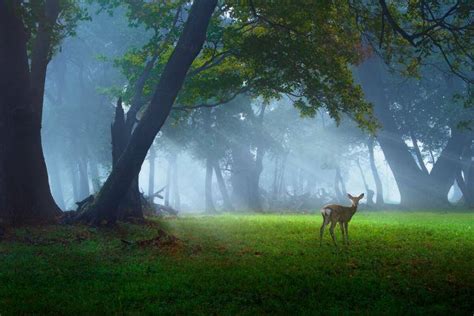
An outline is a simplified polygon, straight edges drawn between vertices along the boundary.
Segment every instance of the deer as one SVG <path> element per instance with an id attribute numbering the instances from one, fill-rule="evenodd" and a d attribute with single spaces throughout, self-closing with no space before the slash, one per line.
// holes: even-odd
<path id="1" fill-rule="evenodd" d="M 331 224 L 329 230 L 335 246 L 337 247 L 336 239 L 334 233 L 334 229 L 338 222 L 339 223 L 343 237 L 343 242 L 348 245 L 349 244 L 348 233 L 348 224 L 355 213 L 356 213 L 359 202 L 364 196 L 364 192 L 357 197 L 352 196 L 351 194 L 347 194 L 348 198 L 351 200 L 352 204 L 350 207 L 333 204 L 326 205 L 321 209 L 321 213 L 323 217 L 323 221 L 322 225 L 320 229 L 320 247 L 322 244 L 322 240 L 325 228 L 330 222 Z"/>

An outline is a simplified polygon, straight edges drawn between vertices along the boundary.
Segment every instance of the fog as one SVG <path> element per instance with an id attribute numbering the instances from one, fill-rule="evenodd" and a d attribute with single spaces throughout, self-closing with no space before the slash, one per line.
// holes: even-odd
<path id="1" fill-rule="evenodd" d="M 189 110 L 174 110 L 156 139 L 139 175 L 139 189 L 142 195 L 155 203 L 168 205 L 182 212 L 230 211 L 216 173 L 216 166 L 222 174 L 225 188 L 231 199 L 232 210 L 295 211 L 312 211 L 329 202 L 348 204 L 346 193 L 367 194 L 363 202 L 369 210 L 375 203 L 395 209 L 401 200 L 399 188 L 378 139 L 401 139 L 406 145 L 412 158 L 421 170 L 420 157 L 429 173 L 451 135 L 450 128 L 460 121 L 453 96 L 466 91 L 465 83 L 457 79 L 444 79 L 445 73 L 428 66 L 423 69 L 420 79 L 407 78 L 387 68 L 383 70 L 385 90 L 396 125 L 392 131 L 380 127 L 376 132 L 377 141 L 368 130 L 361 129 L 350 115 L 343 114 L 337 123 L 323 107 L 318 110 L 313 117 L 302 117 L 300 109 L 295 108 L 291 95 L 265 99 L 260 96 L 242 94 L 219 106 Z M 97 192 L 112 169 L 111 125 L 113 124 L 118 98 L 130 92 L 126 74 L 132 67 L 126 53 L 141 47 L 151 39 L 151 32 L 140 26 L 131 28 L 124 11 L 120 7 L 113 10 L 113 15 L 93 7 L 91 21 L 79 21 L 75 36 L 65 38 L 49 65 L 46 82 L 42 137 L 50 184 L 55 201 L 64 210 L 76 209 L 76 203 Z M 368 82 L 360 73 L 363 66 L 352 70 L 357 81 L 361 83 L 369 102 L 371 91 L 380 89 L 380 78 L 372 76 Z M 373 162 L 383 189 L 383 202 L 376 201 L 377 190 L 370 159 L 369 142 L 373 142 Z M 462 194 L 453 178 L 447 198 L 453 205 L 460 201 Z M 125 112 L 130 108 L 130 98 L 124 98 L 123 105 Z M 206 173 L 212 175 L 210 186 L 206 188 Z M 442 83 L 451 81 L 450 87 L 446 90 Z M 159 197 L 149 197 L 162 189 Z M 472 115 L 470 110 L 461 115 Z"/>

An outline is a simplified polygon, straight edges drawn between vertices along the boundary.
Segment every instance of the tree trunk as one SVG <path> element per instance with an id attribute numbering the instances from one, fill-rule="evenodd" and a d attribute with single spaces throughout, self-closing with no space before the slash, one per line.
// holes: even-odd
<path id="1" fill-rule="evenodd" d="M 171 183 L 171 175 L 172 165 L 171 158 L 168 158 L 167 172 L 166 181 L 165 191 L 164 204 L 166 206 L 170 206 L 170 201 Z"/>
<path id="2" fill-rule="evenodd" d="M 99 191 L 100 185 L 100 181 L 98 164 L 96 160 L 89 160 L 89 165 L 90 175 L 92 186 L 92 193 L 94 194 Z"/>
<path id="3" fill-rule="evenodd" d="M 148 196 L 151 197 L 154 195 L 155 191 L 154 185 L 155 177 L 155 168 L 156 152 L 154 146 L 151 146 L 149 152 L 149 174 L 148 181 L 149 179 L 148 186 Z"/>
<path id="4" fill-rule="evenodd" d="M 0 176 L 0 190 L 0 221 L 7 225 L 40 224 L 54 222 L 56 217 L 62 213 L 53 198 L 50 190 L 47 171 L 42 148 L 41 135 L 41 123 L 45 76 L 51 48 L 51 38 L 50 27 L 56 20 L 59 13 L 58 1 L 45 1 L 44 19 L 39 23 L 37 35 L 33 45 L 31 61 L 31 72 L 29 72 L 29 59 L 27 53 L 27 35 L 16 3 L 3 0 L 0 3 L 0 135 Z"/>
<path id="5" fill-rule="evenodd" d="M 337 166 L 336 169 L 336 174 L 340 184 L 341 189 L 341 193 L 342 193 L 344 197 L 346 196 L 348 192 L 347 192 L 344 180 L 341 174 L 341 171 L 339 166 Z"/>
<path id="6" fill-rule="evenodd" d="M 68 169 L 70 174 L 71 184 L 73 194 L 73 198 L 75 202 L 80 201 L 79 190 L 79 180 L 78 169 L 76 165 L 76 162 L 70 160 L 70 164 Z"/>
<path id="7" fill-rule="evenodd" d="M 339 177 L 337 169 L 336 170 L 334 181 L 334 189 L 337 201 L 340 203 L 342 203 L 343 199 L 343 195 L 340 188 L 339 181 Z"/>
<path id="8" fill-rule="evenodd" d="M 288 158 L 288 153 L 285 153 L 282 160 L 282 164 L 280 174 L 278 185 L 278 196 L 280 196 L 285 188 L 286 187 L 285 180 L 286 163 Z"/>
<path id="9" fill-rule="evenodd" d="M 264 116 L 266 108 L 266 103 L 262 103 L 259 115 L 257 117 L 259 129 L 259 137 L 257 145 L 255 167 L 251 180 L 250 187 L 251 192 L 250 199 L 250 205 L 253 210 L 260 212 L 262 211 L 262 205 L 260 187 L 260 177 L 263 170 L 263 159 L 266 152 L 266 144 L 264 138 L 264 128 L 263 124 L 264 120 Z"/>
<path id="10" fill-rule="evenodd" d="M 111 127 L 112 151 L 113 169 L 116 166 L 128 143 L 130 136 L 130 132 L 126 127 L 125 116 L 121 98 L 119 98 L 117 103 L 114 121 Z M 141 219 L 143 218 L 141 195 L 139 189 L 138 174 L 133 180 L 125 196 L 120 199 L 120 203 L 118 207 L 118 211 L 117 218 L 121 220 L 127 220 L 136 218 Z"/>
<path id="11" fill-rule="evenodd" d="M 378 133 L 377 139 L 395 178 L 400 194 L 401 200 L 401 204 L 407 206 L 420 206 L 420 200 L 421 196 L 419 188 L 426 185 L 426 180 L 417 165 L 409 151 L 408 147 L 399 135 L 395 122 L 389 109 L 388 98 L 387 100 L 382 74 L 384 67 L 381 60 L 376 57 L 371 57 L 359 67 L 359 73 L 367 100 L 374 104 L 375 113 L 382 126 L 381 130 Z"/>
<path id="12" fill-rule="evenodd" d="M 180 198 L 178 180 L 178 156 L 176 153 L 173 160 L 172 177 L 172 183 L 173 203 L 173 207 L 178 210 L 180 209 Z"/>
<path id="13" fill-rule="evenodd" d="M 361 175 L 363 182 L 366 194 L 367 205 L 372 206 L 374 203 L 373 199 L 374 193 L 374 191 L 370 189 L 366 180 L 364 172 L 362 168 L 359 160 L 357 158 L 357 165 Z"/>
<path id="14" fill-rule="evenodd" d="M 456 174 L 456 180 L 461 191 L 463 195 L 463 200 L 466 205 L 470 208 L 474 208 L 474 165 L 472 148 L 472 140 L 466 144 L 465 149 L 463 153 L 461 162 Z"/>
<path id="15" fill-rule="evenodd" d="M 336 196 L 341 204 L 346 198 L 347 193 L 344 181 L 341 175 L 340 167 L 338 165 L 336 168 L 335 181 Z"/>
<path id="16" fill-rule="evenodd" d="M 212 162 L 210 158 L 206 158 L 206 166 L 205 187 L 205 211 L 208 213 L 216 213 L 216 211 L 213 200 L 212 191 L 212 182 L 213 170 L 213 166 Z"/>
<path id="17" fill-rule="evenodd" d="M 376 202 L 375 202 L 377 206 L 381 206 L 384 204 L 383 189 L 382 183 L 375 163 L 374 150 L 374 141 L 373 137 L 370 137 L 367 144 L 369 152 L 369 160 L 371 169 L 375 184 L 376 188 Z"/>
<path id="18" fill-rule="evenodd" d="M 429 173 L 424 162 L 420 149 L 418 145 L 418 142 L 412 131 L 410 131 L 410 137 L 412 141 L 416 157 L 417 157 L 418 163 L 421 169 L 425 175 L 428 175 Z"/>
<path id="19" fill-rule="evenodd" d="M 222 172 L 217 161 L 214 161 L 213 166 L 214 164 L 214 169 L 219 187 L 223 200 L 223 205 L 225 210 L 228 211 L 234 211 L 228 192 L 222 173 Z"/>
<path id="20" fill-rule="evenodd" d="M 474 208 L 474 162 L 469 161 L 467 167 L 462 169 L 460 168 L 457 172 L 456 177 L 456 181 L 460 190 L 461 190 L 463 196 L 462 198 L 466 206 L 470 208 Z"/>
<path id="21" fill-rule="evenodd" d="M 249 179 L 248 183 L 249 201 L 249 209 L 258 212 L 262 212 L 261 196 L 259 183 L 261 171 L 256 171 L 255 173 L 251 174 L 251 176 Z"/>
<path id="22" fill-rule="evenodd" d="M 88 175 L 87 164 L 83 157 L 80 157 L 77 162 L 78 181 L 78 188 L 79 190 L 78 194 L 79 198 L 77 201 L 81 201 L 83 200 L 90 195 L 89 179 Z"/>
<path id="23" fill-rule="evenodd" d="M 234 204 L 238 209 L 251 210 L 256 211 L 260 210 L 259 204 L 259 199 L 258 178 L 260 174 L 256 170 L 255 165 L 249 145 L 237 143 L 232 150 L 232 172 L 231 176 L 232 192 Z"/>
<path id="24" fill-rule="evenodd" d="M 280 169 L 279 163 L 280 159 L 279 156 L 276 156 L 274 160 L 274 170 L 273 175 L 272 194 L 272 198 L 270 204 L 270 209 L 272 209 L 278 197 L 278 192 L 279 184 L 278 186 L 279 180 Z"/>
<path id="25" fill-rule="evenodd" d="M 51 178 L 51 187 L 53 196 L 55 200 L 59 207 L 64 211 L 66 207 L 64 197 L 62 184 L 60 170 L 60 166 L 59 159 L 55 158 L 54 161 L 55 161 L 55 165 L 50 168 L 49 167 Z"/>
<path id="26" fill-rule="evenodd" d="M 232 150 L 233 164 L 231 183 L 232 183 L 234 199 L 237 206 L 249 210 L 260 212 L 262 211 L 260 188 L 259 184 L 260 176 L 263 170 L 263 159 L 266 150 L 263 131 L 263 122 L 265 110 L 265 105 L 262 105 L 259 115 L 256 117 L 259 137 L 256 147 L 256 154 L 255 161 L 251 152 L 252 147 L 248 144 L 235 144 Z"/>

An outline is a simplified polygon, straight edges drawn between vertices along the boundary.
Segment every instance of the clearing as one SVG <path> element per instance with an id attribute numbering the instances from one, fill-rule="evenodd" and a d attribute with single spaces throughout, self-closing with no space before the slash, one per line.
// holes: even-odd
<path id="1" fill-rule="evenodd" d="M 384 212 L 357 212 L 349 226 L 350 246 L 336 249 L 331 245 L 328 229 L 325 234 L 325 243 L 320 248 L 317 236 L 321 222 L 321 215 L 245 215 L 194 216 L 165 219 L 143 226 L 123 224 L 114 230 L 64 226 L 42 228 L 19 229 L 6 235 L 0 245 L 0 314 L 44 313 L 61 314 L 214 314 L 339 314 L 345 312 L 379 314 L 472 314 L 474 307 L 474 214 L 458 212 Z M 160 235 L 160 228 L 175 235 L 177 240 Z M 337 239 L 341 242 L 341 232 L 337 226 Z"/>

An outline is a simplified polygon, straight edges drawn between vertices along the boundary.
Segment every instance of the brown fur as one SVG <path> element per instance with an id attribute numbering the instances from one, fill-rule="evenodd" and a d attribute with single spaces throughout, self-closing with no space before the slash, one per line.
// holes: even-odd
<path id="1" fill-rule="evenodd" d="M 344 243 L 349 244 L 348 235 L 348 224 L 354 214 L 357 210 L 358 204 L 360 200 L 365 196 L 362 194 L 357 197 L 353 197 L 352 195 L 348 194 L 348 196 L 352 203 L 352 206 L 348 207 L 335 204 L 330 204 L 325 206 L 321 209 L 321 213 L 323 217 L 323 221 L 322 225 L 320 229 L 320 244 L 322 244 L 322 239 L 324 232 L 325 226 L 331 223 L 329 230 L 334 243 L 337 247 L 337 245 L 334 233 L 334 229 L 338 222 L 340 225 Z"/>

